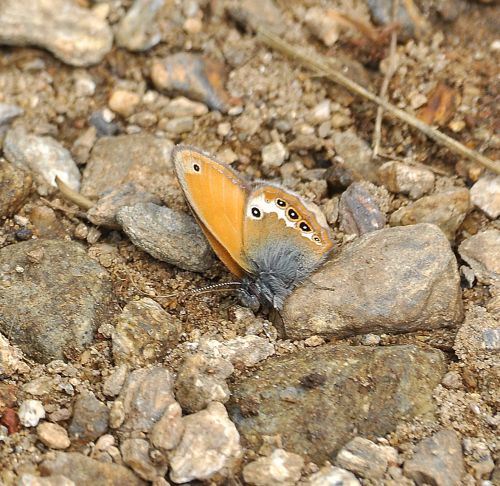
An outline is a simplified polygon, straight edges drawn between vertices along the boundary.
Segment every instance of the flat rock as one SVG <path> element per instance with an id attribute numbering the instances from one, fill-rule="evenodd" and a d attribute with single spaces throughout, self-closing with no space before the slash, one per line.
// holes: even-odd
<path id="1" fill-rule="evenodd" d="M 418 167 L 395 161 L 388 161 L 381 166 L 378 171 L 378 175 L 381 182 L 386 188 L 392 192 L 406 194 L 412 199 L 418 199 L 432 190 L 434 186 L 435 177 L 432 171 L 422 167 Z"/>
<path id="2" fill-rule="evenodd" d="M 181 440 L 177 447 L 169 453 L 169 463 L 171 468 L 170 477 L 174 483 L 184 483 L 195 479 L 206 480 L 217 474 L 220 478 L 230 475 L 241 459 L 242 453 L 239 434 L 234 424 L 230 421 L 224 406 L 217 402 L 211 402 L 206 409 L 187 416 L 183 418 L 184 432 Z"/>
<path id="3" fill-rule="evenodd" d="M 175 178 L 170 160 L 170 156 L 173 145 L 171 141 L 157 138 L 150 134 L 140 133 L 142 134 L 123 135 L 112 137 L 104 137 L 98 140 L 91 153 L 83 174 L 81 191 L 83 195 L 92 198 L 98 198 L 129 182 L 134 182 L 145 190 L 162 198 L 170 192 L 175 184 Z"/>
<path id="4" fill-rule="evenodd" d="M 16 0 L 3 0 L 0 5 L 0 44 L 15 46 L 37 46 L 48 50 L 63 62 L 73 66 L 87 66 L 99 63 L 111 49 L 113 40 L 111 29 L 105 21 L 92 13 L 89 9 L 82 8 L 75 2 L 68 0 L 31 0 L 27 2 L 20 2 Z"/>
<path id="5" fill-rule="evenodd" d="M 117 318 L 112 336 L 113 355 L 115 363 L 119 365 L 126 364 L 133 368 L 142 367 L 160 362 L 165 356 L 178 342 L 182 328 L 181 322 L 175 317 L 169 314 L 156 302 L 148 297 L 128 303 Z"/>
<path id="6" fill-rule="evenodd" d="M 179 52 L 163 59 L 154 61 L 151 68 L 151 78 L 156 88 L 170 95 L 182 95 L 195 101 L 201 101 L 211 109 L 222 111 L 227 110 L 229 98 L 224 86 L 226 81 L 225 66 L 218 61 L 207 59 L 197 54 L 185 52 Z"/>
<path id="7" fill-rule="evenodd" d="M 130 207 L 124 207 L 119 210 L 116 217 L 123 230 L 135 245 L 155 258 L 187 270 L 201 272 L 205 271 L 213 265 L 214 260 L 212 251 L 200 228 L 192 218 L 184 213 L 150 203 L 141 204 Z"/>
<path id="8" fill-rule="evenodd" d="M 37 433 L 38 437 L 43 444 L 50 448 L 55 449 L 67 449 L 71 444 L 70 440 L 66 431 L 62 426 L 49 422 L 43 422 L 38 425 L 37 429 Z"/>
<path id="9" fill-rule="evenodd" d="M 360 334 L 394 332 L 408 332 L 420 329 L 433 329 L 457 324 L 462 320 L 463 310 L 457 261 L 444 234 L 434 225 L 421 224 L 406 227 L 388 228 L 362 236 L 346 247 L 296 289 L 285 303 L 283 314 L 286 333 L 291 339 L 303 339 L 313 335 L 330 336 L 348 336 Z"/>
<path id="10" fill-rule="evenodd" d="M 284 450 L 297 453 L 318 464 L 327 460 L 332 461 L 337 451 L 355 435 L 368 436 L 381 436 L 393 431 L 400 420 L 422 415 L 432 415 L 434 408 L 432 397 L 433 390 L 440 382 L 445 370 L 444 356 L 440 351 L 423 349 L 412 345 L 370 348 L 362 346 L 337 346 L 328 345 L 317 348 L 308 348 L 291 355 L 268 359 L 253 376 L 238 378 L 232 387 L 232 396 L 228 408 L 230 414 L 248 445 L 253 448 L 259 448 L 262 435 L 281 435 Z M 313 381 L 307 378 L 313 375 L 320 378 Z"/>
<path id="11" fill-rule="evenodd" d="M 463 241 L 459 247 L 459 251 L 461 258 L 469 264 L 479 282 L 487 285 L 496 283 L 500 283 L 500 230 L 492 229 L 477 234 Z"/>
<path id="12" fill-rule="evenodd" d="M 83 393 L 78 396 L 74 406 L 72 419 L 68 430 L 71 437 L 75 442 L 80 444 L 95 440 L 105 433 L 108 429 L 109 415 L 109 410 L 105 404 L 99 400 L 91 393 Z"/>
<path id="13" fill-rule="evenodd" d="M 201 352 L 185 359 L 179 370 L 175 384 L 176 396 L 179 403 L 184 410 L 190 413 L 199 411 L 203 409 L 211 402 L 220 402 L 225 403 L 229 398 L 229 388 L 225 380 L 233 373 L 234 369 L 232 365 L 228 360 L 218 357 L 209 358 Z"/>
<path id="14" fill-rule="evenodd" d="M 47 240 L 33 240 L 7 246 L 0 250 L 0 306 L 2 313 L 0 320 L 0 330 L 9 335 L 12 343 L 18 345 L 26 355 L 39 362 L 46 363 L 55 359 L 63 359 L 80 353 L 92 343 L 94 331 L 104 315 L 111 292 L 109 275 L 104 268 L 87 256 L 85 249 L 77 243 L 65 241 Z"/>
<path id="15" fill-rule="evenodd" d="M 165 368 L 157 366 L 151 369 L 142 368 L 134 371 L 129 375 L 119 396 L 117 401 L 122 403 L 125 416 L 125 420 L 121 428 L 124 432 L 135 431 L 149 432 L 158 420 L 162 417 L 168 406 L 175 402 L 173 391 L 173 386 L 174 382 L 172 374 Z"/>
<path id="16" fill-rule="evenodd" d="M 0 158 L 0 218 L 9 217 L 16 213 L 21 207 L 31 191 L 32 185 L 32 177 L 28 172 Z"/>
<path id="17" fill-rule="evenodd" d="M 120 227 L 116 219 L 116 215 L 119 209 L 126 206 L 132 206 L 139 203 L 144 203 L 151 202 L 156 204 L 160 204 L 160 198 L 143 189 L 132 181 L 116 188 L 104 192 L 101 198 L 97 201 L 95 205 L 87 211 L 87 216 L 92 223 L 98 226 L 102 226 L 116 229 Z"/>
<path id="18" fill-rule="evenodd" d="M 4 141 L 4 154 L 7 160 L 18 167 L 32 170 L 35 175 L 37 182 L 56 188 L 55 177 L 57 176 L 71 188 L 78 191 L 80 187 L 80 173 L 68 150 L 63 147 L 60 143 L 51 137 L 45 135 L 45 137 L 27 133 L 22 127 L 17 127 L 9 130 Z"/>
<path id="19" fill-rule="evenodd" d="M 428 484 L 439 486 L 457 486 L 461 484 L 461 479 L 464 472 L 464 461 L 462 451 L 462 447 L 458 436 L 454 430 L 442 430 L 432 436 L 420 442 L 412 459 L 405 462 L 404 468 L 404 472 L 406 476 L 415 481 L 417 485 Z"/>
<path id="20" fill-rule="evenodd" d="M 471 199 L 473 204 L 484 212 L 492 219 L 498 218 L 500 215 L 500 176 L 485 175 L 471 187 Z"/>
<path id="21" fill-rule="evenodd" d="M 156 45 L 161 39 L 159 28 L 157 24 L 158 11 L 164 6 L 165 0 L 135 0 L 133 4 L 119 23 L 116 32 L 116 42 L 118 46 L 123 47 L 131 51 L 144 51 Z"/>
<path id="22" fill-rule="evenodd" d="M 386 215 L 382 212 L 375 199 L 370 193 L 363 183 L 355 182 L 350 185 L 348 189 L 342 193 L 339 204 L 340 228 L 348 234 L 360 235 L 381 229 L 385 226 L 386 220 Z"/>
<path id="23" fill-rule="evenodd" d="M 369 440 L 362 437 L 355 437 L 342 448 L 337 455 L 336 460 L 336 464 L 341 467 L 353 472 L 358 476 L 372 480 L 381 479 L 389 466 L 391 455 L 393 460 L 393 465 L 397 465 L 397 451 L 391 447 L 378 445 Z"/>
<path id="24" fill-rule="evenodd" d="M 108 463 L 97 461 L 77 452 L 57 452 L 54 458 L 46 459 L 40 464 L 39 468 L 42 474 L 47 475 L 62 475 L 71 480 L 78 486 L 93 484 L 102 484 L 108 486 L 145 486 L 147 483 L 133 474 L 131 470 L 124 466 L 112 463 Z"/>
<path id="25" fill-rule="evenodd" d="M 390 222 L 391 226 L 410 225 L 421 223 L 429 223 L 434 224 L 440 227 L 450 241 L 454 240 L 456 232 L 462 223 L 470 209 L 470 197 L 468 189 L 463 188 L 449 190 L 426 196 L 397 210 L 391 215 Z"/>

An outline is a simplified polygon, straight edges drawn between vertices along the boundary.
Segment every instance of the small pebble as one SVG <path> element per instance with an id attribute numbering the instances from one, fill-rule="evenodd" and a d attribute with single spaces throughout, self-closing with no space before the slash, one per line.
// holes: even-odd
<path id="1" fill-rule="evenodd" d="M 103 109 L 103 111 L 97 111 L 92 113 L 89 120 L 90 124 L 96 128 L 98 136 L 112 136 L 116 134 L 119 130 L 118 125 L 112 122 L 109 116 L 106 116 L 106 114 Z"/>
<path id="2" fill-rule="evenodd" d="M 222 137 L 225 137 L 230 133 L 231 129 L 231 124 L 227 122 L 221 122 L 223 123 L 219 123 L 217 127 L 217 134 Z"/>
<path id="3" fill-rule="evenodd" d="M 412 199 L 419 199 L 425 194 L 429 193 L 434 187 L 435 177 L 431 171 L 427 169 L 406 164 L 396 161 L 390 161 L 385 163 L 379 168 L 378 173 L 380 180 L 389 191 L 399 193 L 407 194 Z"/>
<path id="4" fill-rule="evenodd" d="M 37 433 L 38 437 L 43 444 L 52 449 L 63 450 L 69 447 L 71 444 L 70 440 L 65 429 L 60 425 L 48 422 L 43 422 L 38 425 L 37 429 Z"/>
<path id="5" fill-rule="evenodd" d="M 208 107 L 203 103 L 191 100 L 183 96 L 179 96 L 170 101 L 166 107 L 162 111 L 165 115 L 172 118 L 179 117 L 195 116 L 198 117 L 204 115 L 208 112 Z"/>
<path id="6" fill-rule="evenodd" d="M 45 410 L 41 401 L 37 400 L 26 400 L 22 402 L 18 413 L 21 424 L 26 427 L 36 427 L 41 419 L 45 417 Z"/>
<path id="7" fill-rule="evenodd" d="M 4 103 L 0 103 L 0 126 L 5 125 L 9 123 L 14 119 L 24 113 L 23 109 L 15 105 L 6 104 Z"/>
<path id="8" fill-rule="evenodd" d="M 397 463 L 397 451 L 391 447 L 378 445 L 367 439 L 360 437 L 355 437 L 342 448 L 337 455 L 336 460 L 336 464 L 341 467 L 351 471 L 362 478 L 381 479 L 388 467 L 390 463 Z"/>
<path id="9" fill-rule="evenodd" d="M 375 346 L 379 344 L 381 340 L 381 336 L 374 334 L 367 334 L 362 336 L 361 340 L 361 344 L 367 346 Z"/>
<path id="10" fill-rule="evenodd" d="M 25 241 L 30 239 L 33 235 L 33 233 L 31 229 L 26 228 L 22 228 L 18 230 L 17 230 L 15 234 L 16 238 L 21 241 Z"/>
<path id="11" fill-rule="evenodd" d="M 109 99 L 108 104 L 109 108 L 113 111 L 125 117 L 132 115 L 140 102 L 140 97 L 138 94 L 128 90 L 116 89 L 112 93 Z"/>
<path id="12" fill-rule="evenodd" d="M 161 41 L 161 36 L 158 24 L 159 12 L 164 4 L 164 0 L 135 0 L 130 8 L 118 24 L 115 36 L 116 44 L 131 51 L 144 51 L 149 49 L 157 44 Z"/>
<path id="13" fill-rule="evenodd" d="M 180 52 L 162 59 L 154 61 L 151 70 L 151 79 L 158 90 L 164 91 L 168 94 L 173 93 L 181 94 L 193 100 L 202 102 L 212 109 L 222 111 L 227 110 L 229 96 L 224 87 L 226 76 L 225 66 L 218 61 L 210 60 L 194 53 Z"/>
<path id="14" fill-rule="evenodd" d="M 262 457 L 246 465 L 243 469 L 243 477 L 246 483 L 257 486 L 285 486 L 291 484 L 295 484 L 300 478 L 302 470 L 304 466 L 304 460 L 300 455 L 286 451 L 282 449 L 275 449 L 269 457 Z"/>
<path id="15" fill-rule="evenodd" d="M 487 214 L 492 219 L 498 218 L 500 215 L 500 176 L 494 176 L 486 175 L 473 185 L 470 191 L 472 203 Z"/>
<path id="16" fill-rule="evenodd" d="M 189 34 L 196 34 L 202 31 L 203 25 L 202 21 L 200 19 L 196 18 L 187 18 L 183 25 L 183 29 Z"/>
<path id="17" fill-rule="evenodd" d="M 194 124 L 194 120 L 192 116 L 186 116 L 184 117 L 175 118 L 170 120 L 166 123 L 165 130 L 174 134 L 180 134 L 192 131 Z"/>
<path id="18" fill-rule="evenodd" d="M 264 168 L 270 169 L 277 168 L 281 166 L 288 157 L 288 151 L 284 145 L 280 142 L 274 142 L 263 147 L 262 152 L 262 164 Z"/>

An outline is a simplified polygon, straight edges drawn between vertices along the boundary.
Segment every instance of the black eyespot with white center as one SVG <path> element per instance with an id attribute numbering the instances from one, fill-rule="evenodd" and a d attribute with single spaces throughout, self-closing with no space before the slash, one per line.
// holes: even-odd
<path id="1" fill-rule="evenodd" d="M 287 212 L 288 217 L 292 220 L 296 220 L 299 219 L 299 216 L 297 212 L 292 208 L 289 208 Z"/>
<path id="2" fill-rule="evenodd" d="M 299 224 L 299 228 L 304 232 L 311 232 L 311 228 L 310 227 L 306 222 L 303 221 Z"/>
<path id="3" fill-rule="evenodd" d="M 316 243 L 320 243 L 321 241 L 319 237 L 318 236 L 314 236 L 313 239 Z"/>
<path id="4" fill-rule="evenodd" d="M 193 169 L 194 171 L 199 173 L 201 169 L 200 168 L 199 164 L 195 163 L 193 165 Z"/>
<path id="5" fill-rule="evenodd" d="M 260 219 L 262 217 L 262 213 L 260 209 L 254 206 L 254 207 L 251 208 L 251 212 L 252 216 L 256 219 Z"/>
<path id="6" fill-rule="evenodd" d="M 276 204 L 277 206 L 283 208 L 287 206 L 285 205 L 287 205 L 285 201 L 281 199 L 276 199 Z"/>

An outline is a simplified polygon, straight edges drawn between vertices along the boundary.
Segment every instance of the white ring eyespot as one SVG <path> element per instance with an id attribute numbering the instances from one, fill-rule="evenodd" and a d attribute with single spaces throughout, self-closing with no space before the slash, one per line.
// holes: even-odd
<path id="1" fill-rule="evenodd" d="M 254 206 L 252 206 L 250 212 L 251 214 L 254 219 L 261 219 L 262 217 L 262 212 L 258 207 Z"/>
<path id="2" fill-rule="evenodd" d="M 290 207 L 287 211 L 287 215 L 290 220 L 296 221 L 299 219 L 299 215 L 294 209 Z"/>
<path id="3" fill-rule="evenodd" d="M 299 226 L 300 230 L 306 233 L 308 233 L 312 231 L 311 227 L 304 221 L 301 221 L 299 224 Z"/>
<path id="4" fill-rule="evenodd" d="M 196 163 L 195 162 L 192 166 L 193 170 L 198 173 L 201 171 L 200 165 Z"/>

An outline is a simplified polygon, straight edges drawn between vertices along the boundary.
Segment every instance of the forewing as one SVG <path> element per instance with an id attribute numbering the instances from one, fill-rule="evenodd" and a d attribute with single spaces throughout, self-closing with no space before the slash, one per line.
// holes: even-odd
<path id="1" fill-rule="evenodd" d="M 242 251 L 243 241 L 243 224 L 245 204 L 249 188 L 246 182 L 229 167 L 194 148 L 186 146 L 179 146 L 174 149 L 172 157 L 177 176 L 185 196 L 209 242 L 218 256 L 235 275 L 240 276 L 248 269 Z"/>

